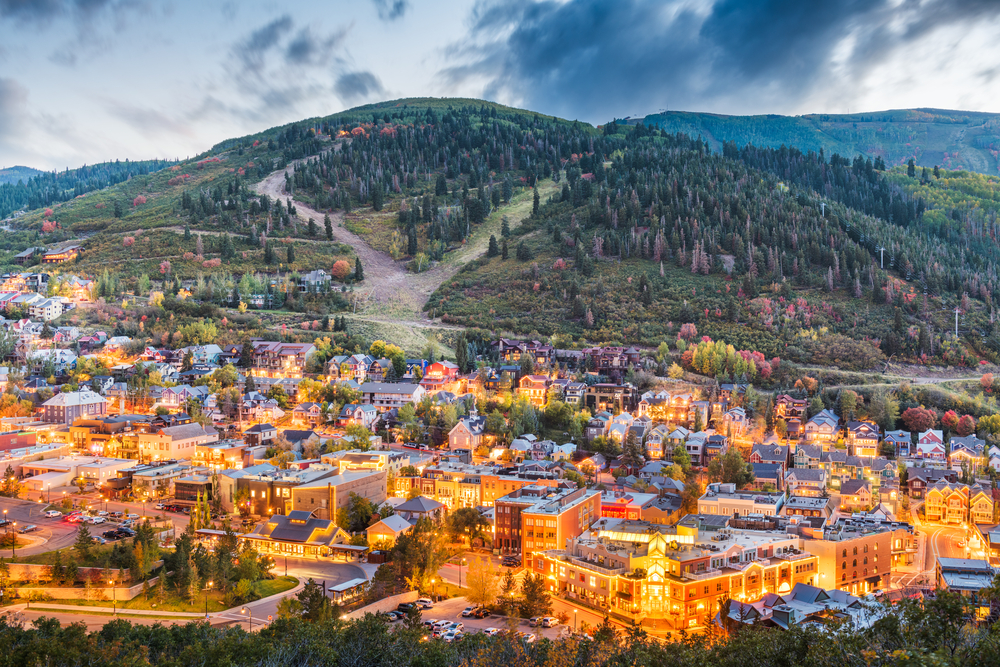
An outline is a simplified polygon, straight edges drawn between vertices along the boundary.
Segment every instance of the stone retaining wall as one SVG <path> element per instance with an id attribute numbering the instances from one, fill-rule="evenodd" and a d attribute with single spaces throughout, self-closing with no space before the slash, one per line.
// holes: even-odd
<path id="1" fill-rule="evenodd" d="M 403 593 L 388 597 L 370 604 L 348 613 L 342 617 L 352 619 L 360 619 L 367 613 L 387 612 L 395 609 L 399 603 L 414 602 L 419 598 L 419 591 L 409 591 Z"/>

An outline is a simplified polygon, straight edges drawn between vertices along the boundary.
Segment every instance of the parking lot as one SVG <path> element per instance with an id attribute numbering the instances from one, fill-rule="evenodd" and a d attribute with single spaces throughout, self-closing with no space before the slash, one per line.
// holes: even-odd
<path id="1" fill-rule="evenodd" d="M 503 630 L 507 630 L 507 619 L 499 616 L 492 616 L 482 619 L 478 619 L 471 617 L 463 618 L 460 613 L 470 605 L 464 598 L 454 598 L 435 603 L 432 609 L 425 609 L 421 611 L 422 620 L 446 620 L 464 623 L 464 634 L 483 632 L 486 628 L 493 627 Z M 530 627 L 527 619 L 520 619 L 516 628 L 517 631 L 529 632 L 535 634 L 536 638 L 544 638 L 555 639 L 569 632 L 569 628 L 565 625 L 558 625 L 552 628 Z"/>

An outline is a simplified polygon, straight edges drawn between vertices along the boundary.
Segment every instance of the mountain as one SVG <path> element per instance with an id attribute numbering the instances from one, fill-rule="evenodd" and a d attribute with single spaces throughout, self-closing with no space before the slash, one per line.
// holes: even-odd
<path id="1" fill-rule="evenodd" d="M 764 115 L 754 116 L 729 116 L 717 114 L 671 111 L 625 121 L 632 124 L 640 122 L 658 127 L 671 133 L 682 132 L 707 140 L 714 150 L 721 151 L 724 143 L 733 142 L 740 148 L 748 144 L 763 147 L 793 146 L 805 152 L 823 150 L 828 157 L 835 153 L 851 158 L 859 154 L 872 159 L 880 157 L 889 165 L 902 165 L 912 158 L 918 166 L 938 166 L 952 170 L 966 170 L 988 174 L 1000 173 L 1000 114 L 922 108 L 851 114 L 814 114 L 799 116 Z"/>
<path id="2" fill-rule="evenodd" d="M 383 337 L 382 323 L 426 333 L 423 312 L 445 324 L 551 339 L 564 346 L 611 343 L 654 347 L 692 332 L 724 340 L 740 350 L 801 362 L 869 369 L 885 356 L 956 365 L 1000 359 L 1000 330 L 994 326 L 994 304 L 1000 299 L 997 177 L 943 169 L 892 167 L 847 150 L 815 152 L 787 146 L 802 138 L 790 129 L 779 148 L 725 142 L 715 151 L 709 141 L 643 124 L 611 123 L 598 127 L 475 100 L 417 99 L 381 103 L 293 123 L 223 142 L 197 157 L 24 215 L 0 241 L 0 268 L 12 268 L 13 254 L 31 245 L 76 242 L 86 245 L 79 260 L 60 269 L 100 277 L 99 293 L 112 299 L 124 292 L 190 292 L 195 301 L 225 312 L 272 303 L 283 323 L 306 337 L 322 316 L 350 312 L 350 332 Z M 171 335 L 182 322 L 160 318 L 144 325 L 127 319 L 118 326 L 126 335 L 156 335 L 179 344 L 190 339 Z M 300 290 L 300 276 L 316 268 L 333 273 L 338 289 L 326 295 Z M 964 311 L 958 340 L 947 336 L 956 304 Z M 407 351 L 419 350 L 427 334 L 418 333 Z M 237 339 L 231 331 L 218 334 L 221 343 Z"/>
<path id="3" fill-rule="evenodd" d="M 44 172 L 33 168 L 22 166 L 15 166 L 8 168 L 0 169 L 0 184 L 4 184 L 8 183 L 15 184 L 21 181 L 26 182 L 33 177 Z"/>

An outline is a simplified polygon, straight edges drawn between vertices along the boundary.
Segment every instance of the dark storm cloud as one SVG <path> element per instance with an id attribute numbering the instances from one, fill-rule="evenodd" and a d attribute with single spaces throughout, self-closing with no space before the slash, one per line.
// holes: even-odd
<path id="1" fill-rule="evenodd" d="M 356 71 L 343 74 L 339 76 L 334 86 L 334 91 L 345 104 L 350 104 L 367 99 L 372 96 L 381 96 L 385 92 L 380 79 L 369 71 Z"/>
<path id="2" fill-rule="evenodd" d="M 481 0 L 472 12 L 469 36 L 447 48 L 447 55 L 458 64 L 439 73 L 446 88 L 483 80 L 485 97 L 505 97 L 549 113 L 597 120 L 664 107 L 696 110 L 705 106 L 762 110 L 793 105 L 822 86 L 843 83 L 833 69 L 835 57 L 853 81 L 936 28 L 1000 16 L 1000 3 L 993 0 L 906 0 L 894 8 L 885 0 L 846 0 L 835 2 L 803 2 L 799 0 L 724 0 L 702 5 L 680 0 L 567 0 Z M 845 43 L 851 45 L 845 54 L 837 52 Z"/>
<path id="3" fill-rule="evenodd" d="M 409 8 L 409 4 L 408 0 L 372 0 L 378 13 L 379 18 L 384 21 L 393 21 L 402 17 Z"/>

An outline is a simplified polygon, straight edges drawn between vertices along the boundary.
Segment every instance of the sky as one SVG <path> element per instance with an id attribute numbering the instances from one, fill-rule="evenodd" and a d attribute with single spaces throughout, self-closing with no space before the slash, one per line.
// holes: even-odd
<path id="1" fill-rule="evenodd" d="M 597 125 L 613 118 L 676 110 L 739 114 L 843 113 L 898 108 L 927 107 L 1000 112 L 1000 2 L 994 0 L 407 0 L 0 0 L 0 167 L 20 165 L 57 170 L 112 159 L 184 158 L 204 151 L 219 141 L 305 118 L 326 115 L 361 104 L 404 97 L 478 97 Z"/>

